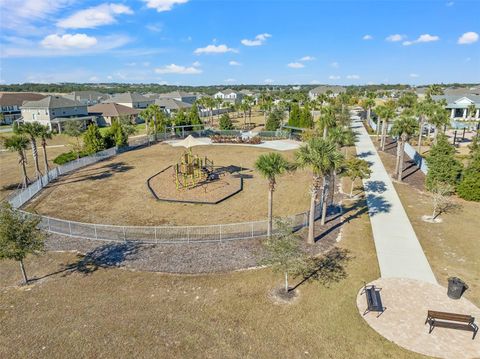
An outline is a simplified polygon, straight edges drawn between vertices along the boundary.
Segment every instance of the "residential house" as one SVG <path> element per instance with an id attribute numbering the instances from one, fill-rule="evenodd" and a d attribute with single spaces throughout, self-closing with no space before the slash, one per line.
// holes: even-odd
<path id="1" fill-rule="evenodd" d="M 315 100 L 320 95 L 327 95 L 327 96 L 332 98 L 336 97 L 340 94 L 346 92 L 346 88 L 342 87 L 343 86 L 331 85 L 321 85 L 323 86 L 318 86 L 311 90 L 308 93 L 310 100 Z"/>
<path id="2" fill-rule="evenodd" d="M 443 101 L 447 102 L 445 107 L 450 113 L 450 117 L 452 121 L 452 127 L 464 127 L 464 123 L 467 121 L 480 121 L 480 95 L 470 94 L 464 95 L 433 95 L 432 98 L 435 101 Z M 469 109 L 473 104 L 476 110 L 473 116 L 469 113 Z"/>
<path id="3" fill-rule="evenodd" d="M 164 110 L 166 114 L 171 115 L 174 113 L 178 112 L 180 110 L 189 110 L 193 105 L 189 103 L 170 98 L 158 98 L 160 99 L 156 99 L 154 103 Z"/>
<path id="4" fill-rule="evenodd" d="M 20 92 L 4 92 L 0 94 L 0 112 L 2 115 L 0 119 L 0 124 L 12 124 L 16 120 L 18 120 L 21 116 L 21 106 L 23 102 L 28 101 L 34 101 L 42 99 L 47 96 L 40 94 L 36 93 Z"/>
<path id="5" fill-rule="evenodd" d="M 94 105 L 102 102 L 103 101 L 108 99 L 109 95 L 95 91 L 74 91 L 69 94 L 63 95 L 63 97 L 80 102 L 81 103 L 88 106 Z"/>
<path id="6" fill-rule="evenodd" d="M 155 97 L 158 99 L 171 99 L 185 103 L 192 104 L 197 100 L 197 95 L 191 93 L 180 91 L 174 91 L 172 92 L 159 94 L 159 95 Z"/>
<path id="7" fill-rule="evenodd" d="M 27 101 L 22 104 L 21 109 L 21 118 L 17 121 L 26 122 L 38 122 L 43 125 L 47 125 L 50 129 L 62 132 L 63 124 L 68 121 L 81 121 L 86 125 L 90 122 L 95 121 L 95 117 L 88 114 L 87 106 L 82 104 L 79 102 L 59 96 L 49 96 L 37 101 Z"/>
<path id="8" fill-rule="evenodd" d="M 132 123 L 136 123 L 138 120 L 138 115 L 140 112 L 140 110 L 135 109 L 122 105 L 115 103 L 100 103 L 88 107 L 88 111 L 89 115 L 95 116 L 97 124 L 101 126 L 110 125 L 112 124 L 112 122 L 121 117 L 129 117 Z"/>
<path id="9" fill-rule="evenodd" d="M 124 93 L 116 94 L 110 98 L 106 100 L 102 101 L 102 103 L 115 103 L 132 108 L 137 109 L 146 109 L 149 105 L 154 103 L 154 99 L 152 99 L 137 93 L 126 92 Z"/>
<path id="10" fill-rule="evenodd" d="M 227 89 L 218 92 L 214 94 L 213 98 L 220 98 L 225 101 L 223 102 L 240 103 L 244 97 L 243 93 L 235 91 L 231 89 Z"/>

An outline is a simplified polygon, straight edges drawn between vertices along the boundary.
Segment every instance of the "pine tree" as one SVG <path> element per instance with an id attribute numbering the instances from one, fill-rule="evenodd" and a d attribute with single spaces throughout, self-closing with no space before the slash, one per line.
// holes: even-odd
<path id="1" fill-rule="evenodd" d="M 457 187 L 457 192 L 460 197 L 466 200 L 475 201 L 480 201 L 480 150 L 477 146 L 477 149 L 472 152 L 471 158 L 468 165 L 464 171 L 461 181 Z"/>
<path id="2" fill-rule="evenodd" d="M 284 119 L 284 111 L 278 108 L 275 108 L 274 110 L 269 113 L 265 126 L 266 131 L 276 131 L 281 125 Z"/>
<path id="3" fill-rule="evenodd" d="M 231 120 L 229 115 L 226 113 L 225 113 L 221 115 L 219 123 L 220 129 L 221 130 L 233 130 L 233 124 Z"/>
<path id="4" fill-rule="evenodd" d="M 455 157 L 455 150 L 449 142 L 446 136 L 442 134 L 440 134 L 435 145 L 431 148 L 429 156 L 426 159 L 428 167 L 428 172 L 426 178 L 426 187 L 430 190 L 434 188 L 437 183 L 443 183 L 455 186 L 459 179 L 462 168 L 461 164 Z"/>
<path id="5" fill-rule="evenodd" d="M 196 104 L 194 103 L 190 109 L 188 115 L 189 119 L 189 123 L 193 125 L 197 125 L 202 124 L 202 122 L 200 118 L 198 108 Z"/>
<path id="6" fill-rule="evenodd" d="M 294 127 L 300 127 L 300 122 L 301 112 L 299 107 L 297 103 L 294 103 L 291 107 L 290 115 L 288 125 Z"/>
<path id="7" fill-rule="evenodd" d="M 300 127 L 305 128 L 312 128 L 313 126 L 313 120 L 312 115 L 310 109 L 308 105 L 305 105 L 301 111 L 300 123 Z"/>
<path id="8" fill-rule="evenodd" d="M 83 136 L 84 147 L 85 151 L 89 154 L 93 154 L 102 150 L 105 148 L 105 143 L 103 138 L 101 135 L 97 125 L 95 124 L 90 124 L 87 129 Z"/>

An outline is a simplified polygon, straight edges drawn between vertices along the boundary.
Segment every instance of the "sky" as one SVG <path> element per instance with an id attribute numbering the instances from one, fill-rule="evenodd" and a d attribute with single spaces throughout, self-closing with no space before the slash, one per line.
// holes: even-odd
<path id="1" fill-rule="evenodd" d="M 0 82 L 4 84 L 30 82 L 42 83 L 71 82 L 102 82 L 153 83 L 179 85 L 252 84 L 354 84 L 405 83 L 415 85 L 433 83 L 480 82 L 480 1 L 440 1 L 387 0 L 379 1 L 263 0 L 224 1 L 202 0 L 136 0 L 88 1 L 66 0 L 0 0 Z"/>

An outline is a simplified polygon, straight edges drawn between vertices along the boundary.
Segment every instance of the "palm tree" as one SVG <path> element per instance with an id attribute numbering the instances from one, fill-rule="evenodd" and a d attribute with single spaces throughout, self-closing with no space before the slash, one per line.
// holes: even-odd
<path id="1" fill-rule="evenodd" d="M 141 117 L 145 119 L 146 124 L 147 128 L 147 137 L 149 134 L 149 122 L 153 122 L 154 141 L 156 142 L 157 140 L 158 124 L 159 119 L 162 123 L 161 124 L 162 128 L 165 125 L 163 120 L 164 116 L 164 112 L 162 110 L 158 105 L 154 104 L 150 104 L 146 109 L 141 112 Z"/>
<path id="2" fill-rule="evenodd" d="M 434 137 L 434 141 L 433 141 L 436 145 L 439 131 L 440 128 L 443 132 L 443 127 L 449 124 L 450 120 L 450 118 L 448 113 L 444 108 L 443 106 L 439 104 L 435 104 L 432 110 L 432 114 L 429 120 L 431 124 L 435 126 Z"/>
<path id="3" fill-rule="evenodd" d="M 250 107 L 247 101 L 242 101 L 240 105 L 240 109 L 243 113 L 244 117 L 244 128 L 246 128 L 247 123 L 246 118 L 247 120 L 247 112 L 248 112 Z"/>
<path id="4" fill-rule="evenodd" d="M 29 181 L 27 174 L 26 167 L 26 162 L 25 151 L 28 145 L 29 140 L 22 135 L 18 135 L 16 134 L 10 137 L 9 137 L 4 140 L 4 144 L 7 149 L 13 152 L 18 152 L 19 162 L 22 172 L 22 188 L 27 188 Z"/>
<path id="5" fill-rule="evenodd" d="M 470 121 L 473 121 L 475 117 L 476 113 L 476 105 L 474 104 L 472 104 L 468 106 L 468 113 Z"/>
<path id="6" fill-rule="evenodd" d="M 296 154 L 296 159 L 299 167 L 303 168 L 307 167 L 311 168 L 313 175 L 311 190 L 311 196 L 309 216 L 309 225 L 307 242 L 313 244 L 315 238 L 314 233 L 315 211 L 318 194 L 321 186 L 321 181 L 323 181 L 323 189 L 321 202 L 322 204 L 322 213 L 321 224 L 325 224 L 326 207 L 325 194 L 325 190 L 328 174 L 333 170 L 338 168 L 343 159 L 342 154 L 337 151 L 334 143 L 325 139 L 314 137 L 309 140 L 306 145 L 301 147 Z"/>
<path id="7" fill-rule="evenodd" d="M 353 131 L 349 128 L 343 127 L 334 127 L 329 130 L 327 138 L 337 145 L 337 150 L 339 150 L 343 147 L 345 147 L 345 158 L 347 155 L 347 146 L 352 146 L 355 142 L 355 135 Z"/>
<path id="8" fill-rule="evenodd" d="M 354 157 L 346 161 L 346 169 L 345 173 L 351 180 L 351 188 L 349 196 L 351 198 L 353 194 L 354 185 L 356 178 L 364 179 L 369 178 L 371 173 L 368 162 L 362 159 Z"/>
<path id="9" fill-rule="evenodd" d="M 403 164 L 404 160 L 404 154 L 405 144 L 408 140 L 411 135 L 414 134 L 418 127 L 418 124 L 415 117 L 411 116 L 402 116 L 394 122 L 391 130 L 391 134 L 398 137 L 397 154 L 396 169 L 396 173 L 398 181 L 402 181 Z"/>
<path id="10" fill-rule="evenodd" d="M 47 178 L 49 175 L 49 169 L 47 153 L 46 147 L 47 145 L 47 139 L 51 139 L 53 135 L 52 131 L 50 130 L 48 126 L 42 126 L 42 128 L 40 132 L 39 131 L 39 136 L 41 140 L 41 144 L 43 152 L 44 162 L 45 173 L 47 174 Z"/>
<path id="11" fill-rule="evenodd" d="M 323 139 L 326 139 L 328 134 L 328 129 L 333 127 L 336 125 L 334 108 L 331 106 L 324 106 L 322 110 L 321 114 L 318 121 L 320 127 L 323 131 Z"/>
<path id="12" fill-rule="evenodd" d="M 17 128 L 17 132 L 20 134 L 25 134 L 29 139 L 30 143 L 35 166 L 36 178 L 41 180 L 42 175 L 39 167 L 38 152 L 36 140 L 39 137 L 43 130 L 43 126 L 38 122 L 32 122 L 30 123 L 25 123 Z"/>
<path id="13" fill-rule="evenodd" d="M 362 100 L 360 104 L 361 107 L 366 110 L 367 114 L 367 121 L 370 121 L 371 115 L 371 110 L 375 103 L 374 99 L 368 97 L 363 99 Z M 378 127 L 378 124 L 377 125 Z"/>
<path id="14" fill-rule="evenodd" d="M 255 167 L 257 171 L 259 171 L 261 175 L 267 179 L 269 183 L 268 204 L 268 227 L 267 234 L 269 238 L 272 232 L 273 218 L 273 193 L 275 189 L 276 183 L 276 176 L 280 175 L 290 168 L 288 161 L 284 157 L 278 153 L 272 152 L 273 153 L 264 154 L 260 155 L 255 163 Z"/>
<path id="15" fill-rule="evenodd" d="M 431 116 L 433 107 L 432 108 L 432 103 L 428 101 L 421 101 L 423 102 L 418 102 L 416 105 L 416 111 L 415 111 L 419 118 L 419 135 L 418 139 L 417 152 L 421 154 L 421 145 L 424 125 L 427 120 Z"/>
<path id="16" fill-rule="evenodd" d="M 382 151 L 386 150 L 385 149 L 385 147 L 387 132 L 388 124 L 391 119 L 395 116 L 395 110 L 393 106 L 391 105 L 381 105 L 377 107 L 375 111 L 382 122 L 381 139 L 380 148 L 381 146 Z"/>

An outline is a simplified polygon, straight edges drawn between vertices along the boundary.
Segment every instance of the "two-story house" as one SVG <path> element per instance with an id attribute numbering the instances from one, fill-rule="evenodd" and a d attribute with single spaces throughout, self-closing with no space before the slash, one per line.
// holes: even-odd
<path id="1" fill-rule="evenodd" d="M 325 85 L 321 85 L 323 86 L 318 86 L 313 89 L 309 91 L 308 95 L 310 100 L 314 100 L 318 98 L 317 97 L 321 95 L 325 95 L 332 98 L 336 97 L 340 94 L 346 92 L 346 88 L 342 87 L 343 86 L 331 85 L 332 86 Z"/>
<path id="2" fill-rule="evenodd" d="M 0 124 L 10 124 L 21 117 L 21 106 L 23 102 L 28 101 L 34 101 L 39 100 L 46 97 L 45 95 L 35 93 L 9 92 L 0 93 L 0 112 L 2 115 L 0 119 Z"/>
<path id="3" fill-rule="evenodd" d="M 231 89 L 227 89 L 218 92 L 214 94 L 213 98 L 219 98 L 226 102 L 236 103 L 240 103 L 242 100 L 244 96 L 241 92 L 238 92 Z"/>
<path id="4" fill-rule="evenodd" d="M 85 105 L 90 106 L 100 103 L 105 100 L 109 99 L 109 95 L 95 91 L 75 91 L 68 94 L 62 96 L 64 97 L 73 100 L 77 101 Z"/>
<path id="5" fill-rule="evenodd" d="M 192 104 L 197 100 L 197 96 L 194 94 L 181 91 L 174 91 L 172 92 L 159 94 L 156 98 L 161 99 L 171 99 L 185 103 Z"/>
<path id="6" fill-rule="evenodd" d="M 109 99 L 102 101 L 102 103 L 115 103 L 135 109 L 146 109 L 149 105 L 154 103 L 154 99 L 149 98 L 138 93 L 133 93 L 127 92 L 125 93 L 116 94 Z"/>
<path id="7" fill-rule="evenodd" d="M 22 104 L 21 109 L 21 113 L 22 117 L 18 120 L 26 123 L 31 122 L 38 122 L 43 125 L 47 125 L 52 130 L 57 130 L 61 132 L 65 122 L 70 121 L 82 121 L 85 125 L 95 120 L 95 116 L 89 116 L 88 113 L 87 106 L 80 103 L 80 102 L 72 100 L 59 96 L 49 96 L 37 101 L 27 101 Z"/>

